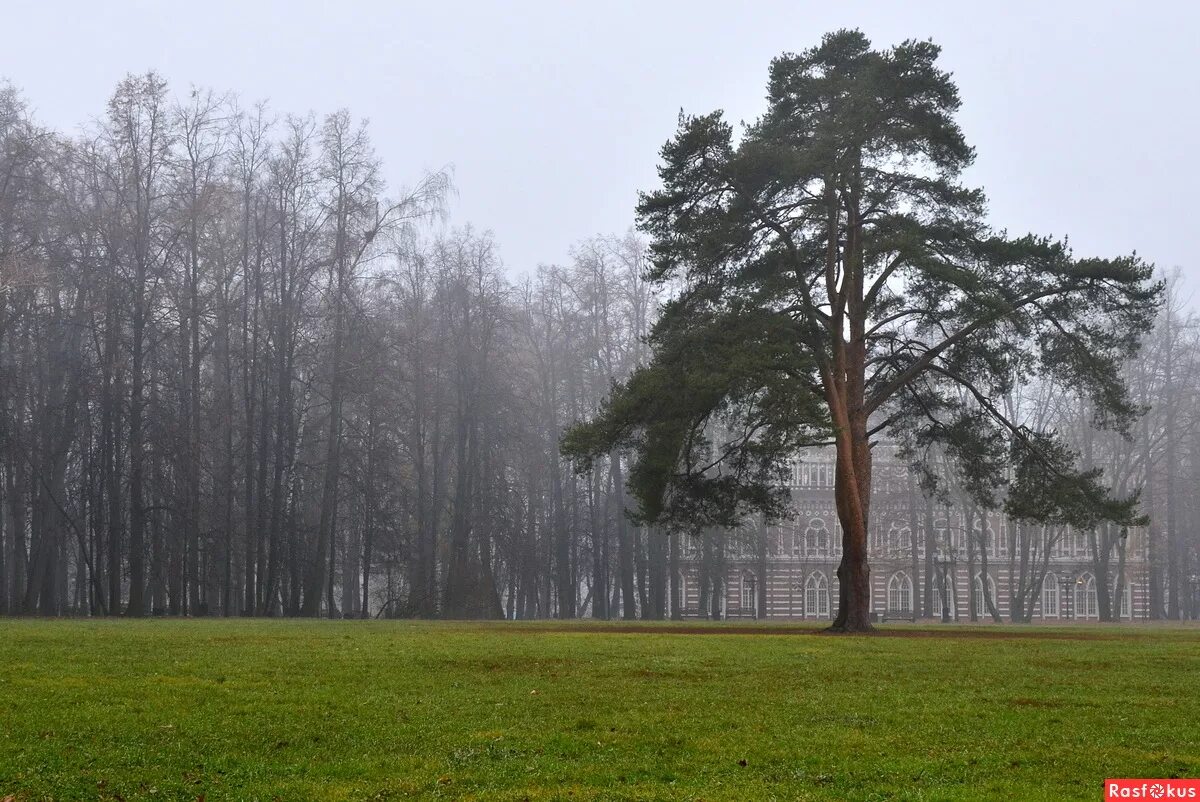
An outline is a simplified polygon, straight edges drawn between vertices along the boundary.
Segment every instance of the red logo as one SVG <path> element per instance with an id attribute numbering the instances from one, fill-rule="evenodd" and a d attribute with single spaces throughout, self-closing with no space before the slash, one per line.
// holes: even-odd
<path id="1" fill-rule="evenodd" d="M 1200 801 L 1200 779 L 1106 779 L 1104 783 L 1105 793 L 1105 802 L 1112 800 L 1195 800 Z"/>

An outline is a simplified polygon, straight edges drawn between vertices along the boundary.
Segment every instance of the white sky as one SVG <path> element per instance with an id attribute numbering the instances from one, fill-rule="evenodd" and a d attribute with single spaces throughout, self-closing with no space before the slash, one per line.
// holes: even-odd
<path id="1" fill-rule="evenodd" d="M 1069 235 L 1078 255 L 1114 256 L 1134 250 L 1163 267 L 1183 267 L 1193 288 L 1200 287 L 1200 222 L 1190 191 L 1200 184 L 1196 158 L 1200 101 L 1200 3 L 950 2 L 482 2 L 466 3 L 342 2 L 89 2 L 0 0 L 0 74 L 22 89 L 43 122 L 70 132 L 103 113 L 105 100 L 124 73 L 158 69 L 180 93 L 193 84 L 238 92 L 247 102 L 267 97 L 276 111 L 330 111 L 343 106 L 368 119 L 391 185 L 410 183 L 424 170 L 453 164 L 457 193 L 451 222 L 494 230 L 506 264 L 514 274 L 566 258 L 570 244 L 593 234 L 624 231 L 632 222 L 636 192 L 654 187 L 658 147 L 672 134 L 679 109 L 700 113 L 724 107 L 730 120 L 751 119 L 762 110 L 768 61 L 783 50 L 803 50 L 837 27 L 860 27 L 880 47 L 909 38 L 931 38 L 943 46 L 943 66 L 955 74 L 964 102 L 961 121 L 979 156 L 968 180 L 989 192 L 993 224 L 1011 231 Z"/>

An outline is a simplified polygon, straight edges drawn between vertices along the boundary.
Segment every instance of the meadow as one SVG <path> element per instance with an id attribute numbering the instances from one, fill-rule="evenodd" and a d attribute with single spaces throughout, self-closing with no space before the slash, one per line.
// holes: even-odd
<path id="1" fill-rule="evenodd" d="M 1101 799 L 1104 777 L 1200 776 L 1200 629 L 1177 626 L 976 627 L 896 624 L 871 637 L 826 637 L 802 626 L 560 622 L 482 624 L 396 621 L 196 620 L 27 620 L 0 620 L 0 799 L 356 800 L 361 799 L 817 799 Z"/>

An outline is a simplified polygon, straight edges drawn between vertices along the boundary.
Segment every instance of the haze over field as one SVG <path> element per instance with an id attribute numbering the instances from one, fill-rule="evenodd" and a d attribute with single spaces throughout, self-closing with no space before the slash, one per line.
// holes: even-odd
<path id="1" fill-rule="evenodd" d="M 113 87 L 127 73 L 156 69 L 180 92 L 190 84 L 238 92 L 246 102 L 269 97 L 274 110 L 325 112 L 343 107 L 371 120 L 372 137 L 392 187 L 409 182 L 422 170 L 455 165 L 454 220 L 494 230 L 508 271 L 528 274 L 537 264 L 562 262 L 573 242 L 630 226 L 636 193 L 654 185 L 658 149 L 672 132 L 679 107 L 696 114 L 723 107 L 731 120 L 751 119 L 761 112 L 764 66 L 778 53 L 806 48 L 828 30 L 858 26 L 879 45 L 929 37 L 943 47 L 942 66 L 953 72 L 964 100 L 960 122 L 980 157 L 965 179 L 988 190 L 993 220 L 1017 233 L 1069 234 L 1080 255 L 1112 255 L 1135 250 L 1162 269 L 1200 265 L 1200 230 L 1179 190 L 1200 180 L 1195 154 L 1200 116 L 1195 37 L 1200 25 L 1200 5 L 1185 2 L 931 3 L 705 2 L 635 3 L 438 3 L 206 2 L 202 9 L 170 3 L 52 3 L 11 0 L 3 5 L 3 26 L 12 32 L 0 57 L 0 74 L 25 91 L 42 123 L 69 132 L 100 112 Z"/>
<path id="2" fill-rule="evenodd" d="M 1017 623 L 1060 615 L 1056 594 L 1078 599 L 1062 616 L 1109 621 L 1200 616 L 1200 506 L 1184 476 L 1200 477 L 1200 319 L 1188 309 L 1197 230 L 1175 188 L 1193 183 L 1195 12 L 1181 6 L 974 9 L 810 6 L 469 4 L 433 9 L 404 5 L 216 4 L 187 7 L 144 2 L 50 11 L 34 2 L 12 5 L 5 20 L 19 32 L 0 64 L 0 424 L 0 614 L 639 618 L 757 616 L 829 618 L 834 631 L 868 632 L 879 617 L 934 617 L 940 609 Z M 802 579 L 769 571 L 769 558 L 802 562 Z M 904 511 L 874 495 L 903 493 Z"/>

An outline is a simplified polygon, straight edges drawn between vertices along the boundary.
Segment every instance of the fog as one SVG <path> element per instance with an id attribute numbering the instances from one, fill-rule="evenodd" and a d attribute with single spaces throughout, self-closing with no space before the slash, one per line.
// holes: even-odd
<path id="1" fill-rule="evenodd" d="M 931 38 L 943 47 L 942 65 L 954 73 L 964 102 L 960 120 L 979 157 L 967 179 L 987 189 L 995 225 L 1069 237 L 1081 256 L 1137 252 L 1164 268 L 1196 269 L 1200 230 L 1180 194 L 1200 178 L 1195 155 L 1200 108 L 1196 36 L 1200 10 L 1194 3 L 1017 2 L 1000 4 L 759 2 L 735 7 L 723 2 L 613 3 L 323 3 L 317 2 L 57 3 L 5 2 L 2 25 L 11 33 L 0 56 L 0 72 L 26 93 L 42 122 L 68 132 L 98 114 L 121 76 L 155 68 L 179 91 L 191 84 L 238 92 L 246 101 L 268 98 L 276 110 L 325 112 L 343 107 L 370 119 L 373 139 L 393 187 L 410 182 L 423 170 L 454 165 L 453 220 L 494 230 L 507 270 L 525 274 L 538 264 L 562 262 L 571 244 L 586 236 L 628 228 L 637 191 L 653 188 L 658 150 L 673 131 L 679 108 L 698 114 L 722 107 L 733 121 L 761 113 L 767 63 L 779 53 L 807 48 L 829 29 L 858 26 L 880 47 L 911 38 Z"/>
<path id="2" fill-rule="evenodd" d="M 922 5 L 915 15 L 890 5 L 567 4 L 121 4 L 113 8 L 23 3 L 6 8 L 0 91 L 0 614 L 509 618 L 823 618 L 837 632 L 865 632 L 886 617 L 1026 623 L 1061 619 L 1129 621 L 1200 616 L 1200 316 L 1193 311 L 1198 231 L 1182 190 L 1197 183 L 1195 7 Z"/>

